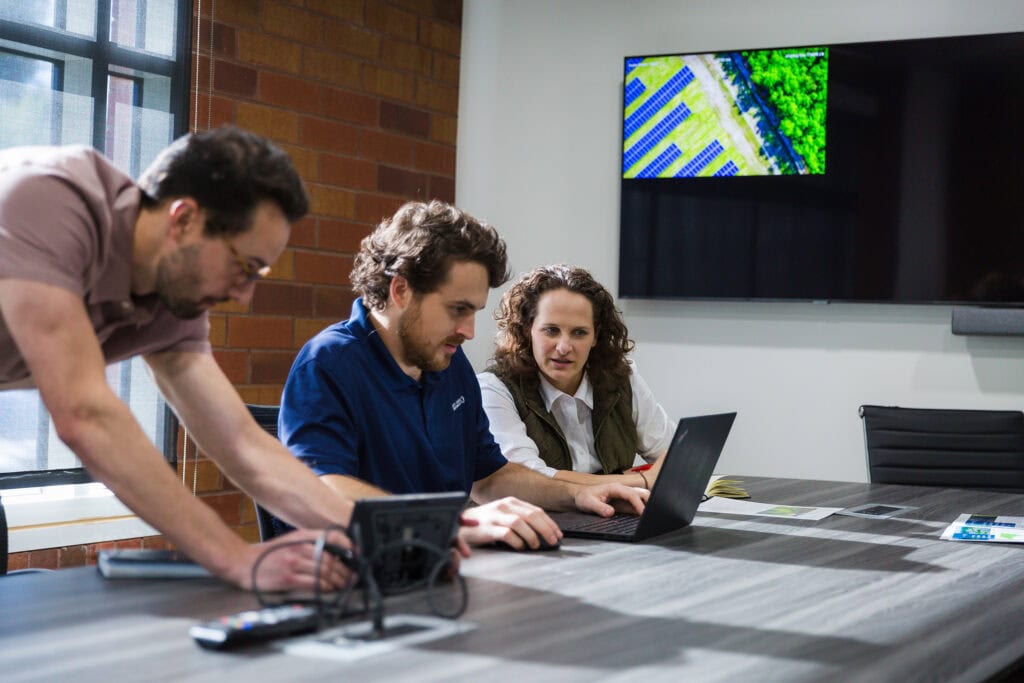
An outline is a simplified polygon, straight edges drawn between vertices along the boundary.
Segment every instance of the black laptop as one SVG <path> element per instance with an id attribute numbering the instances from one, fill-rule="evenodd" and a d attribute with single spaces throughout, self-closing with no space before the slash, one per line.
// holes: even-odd
<path id="1" fill-rule="evenodd" d="M 621 514 L 606 518 L 579 512 L 548 513 L 561 528 L 565 537 L 591 538 L 624 542 L 639 542 L 687 526 L 692 522 L 736 416 L 734 412 L 721 414 L 684 418 L 680 420 L 659 475 L 651 492 L 644 512 L 641 516 Z"/>

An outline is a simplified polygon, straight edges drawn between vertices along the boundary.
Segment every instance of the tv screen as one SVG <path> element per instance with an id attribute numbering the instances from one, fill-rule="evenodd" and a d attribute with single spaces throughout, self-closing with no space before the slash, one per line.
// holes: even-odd
<path id="1" fill-rule="evenodd" d="M 627 60 L 624 93 L 623 178 L 686 178 L 704 176 L 824 174 L 825 170 L 828 48 L 784 49 L 637 58 Z"/>
<path id="2" fill-rule="evenodd" d="M 627 57 L 624 63 L 620 245 L 620 296 L 650 298 L 1024 304 L 1024 32 L 896 41 Z"/>

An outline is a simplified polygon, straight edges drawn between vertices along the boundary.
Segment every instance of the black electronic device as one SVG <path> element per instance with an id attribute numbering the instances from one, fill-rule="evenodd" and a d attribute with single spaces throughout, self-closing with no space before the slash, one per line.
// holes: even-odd
<path id="1" fill-rule="evenodd" d="M 912 303 L 964 303 L 1024 307 L 1024 232 L 1019 228 L 1024 209 L 1024 159 L 1014 151 L 1024 147 L 1024 32 L 774 48 L 734 45 L 717 52 L 626 57 L 623 75 L 619 295 L 625 297 L 680 299 L 786 300 Z"/>
<path id="2" fill-rule="evenodd" d="M 119 549 L 100 551 L 97 556 L 97 567 L 102 576 L 107 579 L 128 578 L 210 578 L 210 572 L 190 559 L 179 551 L 152 549 Z"/>
<path id="3" fill-rule="evenodd" d="M 386 595 L 427 586 L 428 582 L 441 577 L 441 572 L 448 563 L 450 550 L 459 526 L 459 519 L 468 497 L 464 492 L 408 494 L 362 499 L 356 502 L 348 531 L 357 549 L 361 561 L 371 572 L 381 594 Z"/>
<path id="4" fill-rule="evenodd" d="M 200 646 L 210 649 L 225 649 L 313 631 L 317 628 L 319 623 L 318 610 L 315 606 L 299 604 L 286 604 L 245 611 L 219 618 L 190 628 L 190 634 Z"/>
<path id="5" fill-rule="evenodd" d="M 623 542 L 639 542 L 690 525 L 707 489 L 710 478 L 732 427 L 736 412 L 680 419 L 671 444 L 665 455 L 661 471 L 651 490 L 643 514 L 639 516 L 621 513 L 605 518 L 583 512 L 553 512 L 549 515 L 561 528 L 565 537 L 591 538 Z"/>
<path id="6" fill-rule="evenodd" d="M 357 572 L 375 637 L 385 638 L 383 596 L 422 588 L 426 589 L 427 600 L 435 614 L 455 619 L 464 611 L 468 597 L 465 581 L 460 575 L 448 576 L 451 547 L 458 529 L 460 515 L 468 497 L 465 492 L 398 495 L 358 500 L 354 507 L 348 533 L 353 545 L 352 550 L 321 541 L 324 551 L 332 553 Z M 338 605 L 318 596 L 312 604 L 287 604 L 242 612 L 191 627 L 190 634 L 204 648 L 220 649 L 312 631 L 322 624 L 331 624 L 345 614 L 337 611 Z M 438 583 L 450 584 L 450 589 L 440 589 Z"/>

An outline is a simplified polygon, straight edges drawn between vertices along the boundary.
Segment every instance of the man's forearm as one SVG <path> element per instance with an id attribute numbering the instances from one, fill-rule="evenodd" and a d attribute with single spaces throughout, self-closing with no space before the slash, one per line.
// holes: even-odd
<path id="1" fill-rule="evenodd" d="M 479 503 L 486 503 L 507 496 L 513 496 L 532 503 L 547 510 L 575 510 L 577 506 L 575 500 L 580 484 L 548 477 L 511 461 L 489 476 L 476 482 L 473 487 L 473 500 Z"/>
<path id="2" fill-rule="evenodd" d="M 352 476 L 329 474 L 320 476 L 320 480 L 334 491 L 353 501 L 365 498 L 385 496 L 390 495 L 390 493 L 365 481 Z"/>
<path id="3" fill-rule="evenodd" d="M 348 525 L 355 497 L 328 486 L 303 463 L 292 455 L 283 444 L 253 424 L 251 430 L 246 426 L 243 431 L 252 431 L 234 446 L 238 454 L 222 451 L 205 451 L 220 465 L 223 472 L 244 491 L 272 513 L 296 527 L 323 528 L 333 525 Z"/>
<path id="4" fill-rule="evenodd" d="M 197 444 L 235 484 L 276 515 L 298 527 L 315 528 L 348 524 L 353 503 L 323 485 L 307 466 L 295 458 L 284 445 L 257 425 L 234 389 L 209 354 L 165 353 L 147 357 L 161 391 L 177 412 Z"/>
<path id="5" fill-rule="evenodd" d="M 243 586 L 254 552 L 216 516 L 212 510 L 190 496 L 156 450 L 123 402 L 110 390 L 104 375 L 104 357 L 79 294 L 53 285 L 14 279 L 0 279 L 0 313 L 49 411 L 59 436 L 78 456 L 95 478 L 106 484 L 129 507 L 197 561 L 215 573 Z"/>
<path id="6" fill-rule="evenodd" d="M 175 476 L 124 405 L 111 394 L 108 400 L 102 400 L 77 414 L 88 417 L 61 414 L 53 415 L 58 431 L 94 477 L 109 487 L 122 502 L 194 560 L 227 580 L 243 586 L 251 562 L 249 546 L 219 518 L 213 510 L 193 497 Z"/>
<path id="7" fill-rule="evenodd" d="M 626 472 L 619 474 L 597 474 L 581 472 L 570 470 L 559 470 L 554 475 L 554 479 L 581 485 L 593 485 L 611 483 L 620 483 L 627 486 L 648 488 L 649 479 L 637 472 Z"/>

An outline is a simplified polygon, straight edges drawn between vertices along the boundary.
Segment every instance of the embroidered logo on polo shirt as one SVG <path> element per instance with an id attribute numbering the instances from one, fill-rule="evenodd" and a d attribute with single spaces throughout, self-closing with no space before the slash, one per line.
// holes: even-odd
<path id="1" fill-rule="evenodd" d="M 452 403 L 452 408 L 453 412 L 459 409 L 465 402 L 464 396 L 460 396 L 457 400 Z"/>

